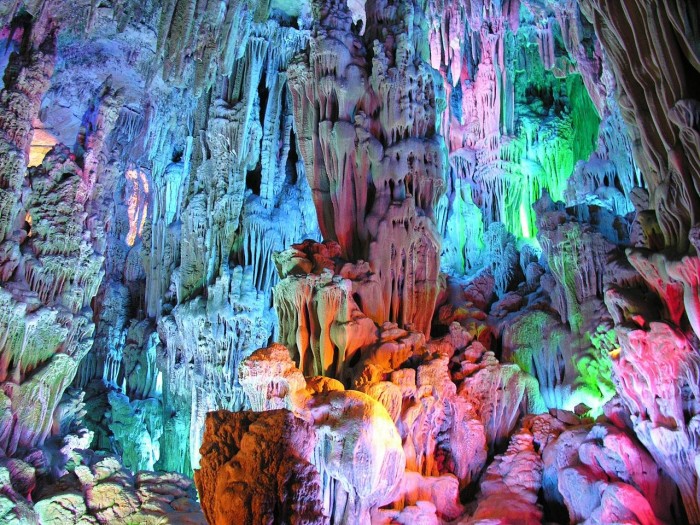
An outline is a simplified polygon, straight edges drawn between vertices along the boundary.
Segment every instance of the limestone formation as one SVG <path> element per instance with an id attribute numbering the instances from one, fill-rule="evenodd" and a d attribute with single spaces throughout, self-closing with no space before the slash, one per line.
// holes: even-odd
<path id="1" fill-rule="evenodd" d="M 315 445 L 315 434 L 310 424 L 284 409 L 261 412 L 246 412 L 232 413 L 223 411 L 213 412 L 208 415 L 202 451 L 201 469 L 194 474 L 202 502 L 202 507 L 209 524 L 226 524 L 237 518 L 242 523 L 297 523 L 320 524 L 326 523 L 320 491 L 321 484 L 319 473 L 310 462 Z"/>
<path id="2" fill-rule="evenodd" d="M 700 7 L 692 0 L 99 0 L 0 0 L 0 522 L 97 524 L 176 523 L 442 524 L 447 523 L 700 523 L 698 425 L 700 389 Z"/>

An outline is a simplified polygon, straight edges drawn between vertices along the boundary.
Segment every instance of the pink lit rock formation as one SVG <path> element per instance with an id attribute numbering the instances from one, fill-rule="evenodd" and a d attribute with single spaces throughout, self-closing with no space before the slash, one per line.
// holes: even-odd
<path id="1" fill-rule="evenodd" d="M 646 451 L 624 431 L 609 425 L 598 424 L 592 427 L 579 427 L 562 433 L 543 451 L 544 469 L 543 487 L 546 500 L 566 505 L 571 520 L 577 522 L 587 520 L 592 523 L 603 523 L 628 520 L 643 523 L 660 523 L 670 519 L 675 496 L 669 489 L 669 485 L 663 474 Z"/>
<path id="2" fill-rule="evenodd" d="M 530 432 L 523 430 L 513 436 L 506 452 L 496 457 L 484 474 L 480 486 L 479 504 L 471 519 L 459 522 L 464 524 L 489 523 L 508 523 L 515 521 L 525 524 L 541 523 L 542 513 L 536 504 L 538 492 L 540 488 L 543 467 L 542 462 L 534 447 L 534 438 Z"/>
<path id="3" fill-rule="evenodd" d="M 629 408 L 634 429 L 641 442 L 645 445 L 656 461 L 677 483 L 690 521 L 696 520 L 698 475 L 694 465 L 699 452 L 695 444 L 697 408 L 687 401 L 687 392 L 692 396 L 698 387 L 698 354 L 685 337 L 666 323 L 652 322 L 648 330 L 624 328 L 618 328 L 621 350 L 619 358 L 614 362 L 615 372 L 620 382 L 620 395 Z"/>

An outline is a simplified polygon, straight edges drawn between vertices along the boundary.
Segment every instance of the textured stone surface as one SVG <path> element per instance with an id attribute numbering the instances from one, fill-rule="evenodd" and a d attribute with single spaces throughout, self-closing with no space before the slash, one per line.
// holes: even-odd
<path id="1" fill-rule="evenodd" d="M 0 511 L 0 521 L 12 523 L 202 523 L 189 477 L 197 469 L 204 511 L 210 521 L 328 523 L 699 522 L 698 453 L 700 298 L 700 134 L 698 4 L 689 0 L 271 0 L 106 0 L 13 0 L 0 2 Z"/>
<path id="2" fill-rule="evenodd" d="M 466 524 L 487 523 L 509 523 L 515 520 L 524 523 L 540 523 L 543 517 L 542 512 L 537 503 L 538 493 L 541 486 L 543 463 L 535 449 L 533 435 L 528 431 L 524 429 L 514 434 L 505 453 L 496 457 L 493 462 L 486 470 L 480 482 L 480 493 L 477 497 L 478 505 L 471 519 L 459 521 Z"/>
<path id="3" fill-rule="evenodd" d="M 639 443 L 625 431 L 608 424 L 598 424 L 594 426 L 579 427 L 562 433 L 544 449 L 542 455 L 544 463 L 543 487 L 546 501 L 565 505 L 570 519 L 576 522 L 588 520 L 592 523 L 603 523 L 614 516 L 649 523 L 672 521 L 675 496 L 666 476 Z"/>
<path id="4" fill-rule="evenodd" d="M 252 412 L 231 413 L 222 411 L 214 412 L 208 416 L 202 449 L 201 469 L 194 474 L 202 502 L 203 511 L 210 524 L 229 524 L 234 518 L 241 523 L 262 523 L 273 522 L 318 524 L 327 523 L 320 494 L 321 484 L 319 473 L 310 462 L 316 439 L 312 426 L 287 410 L 280 409 L 258 413 Z"/>

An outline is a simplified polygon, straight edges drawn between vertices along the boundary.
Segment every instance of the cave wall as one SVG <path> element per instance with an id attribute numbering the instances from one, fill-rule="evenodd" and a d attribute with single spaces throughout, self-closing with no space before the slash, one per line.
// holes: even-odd
<path id="1" fill-rule="evenodd" d="M 71 502 L 70 519 L 104 523 L 187 514 L 189 519 L 225 524 L 233 512 L 254 524 L 265 516 L 318 523 L 477 522 L 490 519 L 659 522 L 699 521 L 697 398 L 700 393 L 699 120 L 694 90 L 700 70 L 698 8 L 691 2 L 507 0 L 318 0 L 313 2 L 113 1 L 22 0 L 0 4 L 0 68 L 0 326 L 0 472 L 6 479 L 6 520 L 50 522 Z M 167 502 L 155 506 L 151 494 L 158 483 L 166 483 Z M 260 455 L 272 454 L 275 474 L 264 474 Z M 194 475 L 203 503 L 200 515 L 189 476 Z M 156 469 L 176 473 L 162 479 L 145 473 Z M 242 499 L 224 496 L 235 485 Z"/>

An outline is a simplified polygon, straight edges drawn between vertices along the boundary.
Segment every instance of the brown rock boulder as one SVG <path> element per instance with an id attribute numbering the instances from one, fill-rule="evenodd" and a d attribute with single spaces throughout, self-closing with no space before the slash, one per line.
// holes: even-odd
<path id="1" fill-rule="evenodd" d="M 224 525 L 233 524 L 242 525 L 267 523 L 317 525 L 328 523 L 320 497 L 320 481 L 318 472 L 309 460 L 316 441 L 313 426 L 286 410 L 273 410 L 262 413 L 217 411 L 208 414 L 201 453 L 201 469 L 195 472 L 195 482 L 200 494 L 203 511 L 210 524 Z"/>

